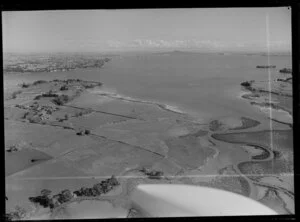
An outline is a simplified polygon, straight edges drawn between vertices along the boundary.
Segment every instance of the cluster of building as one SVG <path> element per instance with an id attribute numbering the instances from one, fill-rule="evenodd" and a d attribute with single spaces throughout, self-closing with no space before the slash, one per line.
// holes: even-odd
<path id="1" fill-rule="evenodd" d="M 59 108 L 55 106 L 44 105 L 40 105 L 36 102 L 34 103 L 26 106 L 17 104 L 16 107 L 22 109 L 28 110 L 28 111 L 24 117 L 24 119 L 26 119 L 32 122 L 39 122 L 43 120 L 46 120 L 50 118 L 52 113 L 58 110 L 59 110 Z"/>

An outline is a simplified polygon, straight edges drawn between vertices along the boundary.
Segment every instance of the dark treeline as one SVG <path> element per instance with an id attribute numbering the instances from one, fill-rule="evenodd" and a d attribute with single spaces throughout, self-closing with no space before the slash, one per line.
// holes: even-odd
<path id="1" fill-rule="evenodd" d="M 51 209 L 55 208 L 61 204 L 69 201 L 73 198 L 77 196 L 87 196 L 85 197 L 99 196 L 106 193 L 110 191 L 116 186 L 120 184 L 117 179 L 113 176 L 112 177 L 94 185 L 93 187 L 89 188 L 82 187 L 78 190 L 71 192 L 70 190 L 66 189 L 55 195 L 51 196 L 51 191 L 46 189 L 41 190 L 41 195 L 34 197 L 29 197 L 29 201 L 33 203 L 37 203 L 45 208 L 49 207 Z"/>

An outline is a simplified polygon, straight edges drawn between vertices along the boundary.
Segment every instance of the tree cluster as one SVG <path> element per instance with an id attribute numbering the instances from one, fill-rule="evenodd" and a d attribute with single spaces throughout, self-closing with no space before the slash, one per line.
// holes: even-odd
<path id="1" fill-rule="evenodd" d="M 51 192 L 50 190 L 44 189 L 41 191 L 41 195 L 34 197 L 29 197 L 29 201 L 33 203 L 37 203 L 45 208 L 49 207 L 51 209 L 60 204 L 68 201 L 72 199 L 73 196 L 70 190 L 64 190 L 57 194 L 52 197 L 50 196 Z"/>
<path id="2" fill-rule="evenodd" d="M 62 85 L 64 86 L 61 86 L 60 90 L 63 91 L 69 90 L 68 89 L 68 87 L 66 85 Z"/>
<path id="3" fill-rule="evenodd" d="M 58 96 L 52 100 L 56 105 L 63 105 L 69 101 L 70 99 L 71 98 L 67 95 L 61 95 L 59 96 Z"/>
<path id="4" fill-rule="evenodd" d="M 140 171 L 144 173 L 144 174 L 148 176 L 148 178 L 153 179 L 161 179 L 163 175 L 163 172 L 159 171 L 151 170 L 144 168 L 143 167 Z"/>
<path id="5" fill-rule="evenodd" d="M 98 196 L 102 194 L 104 194 L 112 190 L 114 187 L 115 186 L 119 185 L 119 183 L 115 177 L 113 175 L 112 177 L 99 183 L 95 184 L 92 188 L 88 188 L 82 187 L 81 189 L 74 192 L 77 196 Z"/>
<path id="6" fill-rule="evenodd" d="M 49 92 L 45 93 L 42 94 L 35 97 L 34 100 L 39 100 L 40 98 L 47 97 L 55 97 L 55 98 L 60 96 L 56 95 L 58 94 L 52 93 L 51 89 Z"/>
<path id="7" fill-rule="evenodd" d="M 91 132 L 89 129 L 83 129 L 79 130 L 76 134 L 76 135 L 80 135 L 80 136 L 84 135 L 88 135 L 92 133 Z"/>
<path id="8" fill-rule="evenodd" d="M 49 207 L 52 208 L 54 207 L 53 201 L 51 197 L 50 198 L 51 191 L 46 189 L 44 189 L 41 191 L 41 195 L 34 197 L 29 197 L 29 201 L 33 203 L 37 203 L 44 207 L 45 208 Z"/>
<path id="9" fill-rule="evenodd" d="M 113 176 L 112 177 L 94 185 L 93 187 L 89 188 L 82 187 L 80 190 L 77 190 L 72 193 L 70 190 L 66 189 L 57 194 L 52 196 L 53 197 L 50 196 L 51 192 L 50 190 L 44 189 L 41 191 L 41 195 L 34 197 L 29 197 L 29 201 L 33 203 L 38 204 L 44 207 L 45 208 L 49 207 L 51 209 L 55 208 L 61 204 L 69 201 L 73 198 L 73 194 L 77 195 L 78 196 L 84 196 L 89 197 L 94 196 L 98 196 L 106 193 L 113 189 L 115 185 L 116 186 L 120 184 L 119 183 L 117 179 Z"/>
<path id="10" fill-rule="evenodd" d="M 38 80 L 32 83 L 33 86 L 40 84 L 47 83 L 47 81 L 43 80 Z"/>
<path id="11" fill-rule="evenodd" d="M 30 84 L 22 83 L 20 86 L 23 88 L 27 88 L 31 85 Z"/>

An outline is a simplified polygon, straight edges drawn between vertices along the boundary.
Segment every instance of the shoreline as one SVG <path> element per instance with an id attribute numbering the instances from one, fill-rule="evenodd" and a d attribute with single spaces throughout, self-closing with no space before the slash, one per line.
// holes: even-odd
<path id="1" fill-rule="evenodd" d="M 175 113 L 177 114 L 190 116 L 188 112 L 184 112 L 178 108 L 178 107 L 160 103 L 161 102 L 143 100 L 141 99 L 134 98 L 120 94 L 112 92 L 100 90 L 88 90 L 92 93 L 102 96 L 119 100 L 131 102 L 147 104 L 156 106 L 161 109 L 166 111 Z M 216 152 L 212 158 L 212 159 L 217 158 L 220 152 Z M 252 198 L 254 196 L 253 191 L 250 190 L 250 194 Z M 240 176 L 245 177 L 243 176 L 247 177 L 239 171 L 240 172 Z M 219 151 L 218 147 L 214 148 L 211 148 L 218 151 Z M 223 132 L 219 134 L 226 134 L 227 129 L 225 132 Z M 288 131 L 286 130 L 276 130 L 279 131 Z M 261 161 L 266 161 L 266 159 L 262 159 L 264 160 L 258 160 Z M 237 166 L 238 164 L 233 165 L 236 166 L 238 170 L 239 170 Z M 249 185 L 251 188 L 253 187 L 250 183 Z M 235 116 L 233 116 L 233 118 L 238 118 Z M 252 127 L 248 127 L 244 129 L 247 129 Z M 106 198 L 106 195 L 102 197 Z M 213 136 L 212 134 L 212 138 L 215 139 Z M 102 200 L 97 199 L 100 201 Z M 269 130 L 264 130 L 267 131 Z M 247 133 L 249 132 L 244 132 Z M 233 142 L 228 142 L 231 143 Z M 246 161 L 241 161 L 244 162 Z M 127 187 L 127 182 L 126 185 Z M 123 194 L 123 189 L 122 192 Z M 113 195 L 112 198 L 113 200 Z"/>
<path id="2" fill-rule="evenodd" d="M 153 101 L 149 100 L 145 100 L 124 95 L 117 93 L 106 91 L 98 90 L 92 90 L 91 93 L 94 93 L 98 95 L 110 98 L 121 100 L 125 101 L 132 102 L 140 103 L 153 105 L 157 106 L 162 109 L 168 111 L 178 114 L 182 114 L 189 115 L 189 113 L 181 110 L 176 106 L 172 105 L 164 104 L 162 104 L 162 102 Z"/>
<path id="3" fill-rule="evenodd" d="M 247 91 L 241 90 L 240 94 L 239 92 L 238 98 L 246 101 L 250 101 L 250 105 L 257 108 L 258 110 L 268 116 L 267 118 L 273 121 L 287 125 L 291 127 L 292 129 L 293 121 L 293 116 L 291 111 L 286 109 L 286 108 L 276 104 L 279 102 L 272 102 L 274 101 L 268 102 L 263 102 L 258 100 L 262 97 L 262 96 L 254 94 L 254 92 L 250 90 L 251 91 Z M 280 115 L 280 116 L 276 118 L 272 115 L 274 113 Z M 282 121 L 281 118 L 288 118 L 288 120 L 286 121 Z M 284 95 L 277 94 L 275 95 L 282 96 L 286 96 Z M 273 93 L 274 92 L 265 91 L 269 93 Z"/>

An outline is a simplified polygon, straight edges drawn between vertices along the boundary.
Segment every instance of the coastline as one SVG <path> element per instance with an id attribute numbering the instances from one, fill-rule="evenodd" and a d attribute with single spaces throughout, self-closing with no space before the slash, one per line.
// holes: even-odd
<path id="1" fill-rule="evenodd" d="M 269 94 L 271 93 L 279 97 L 283 97 L 288 96 L 288 98 L 292 97 L 292 95 L 288 94 L 282 94 L 278 92 L 275 92 L 266 90 L 256 89 L 251 86 L 249 87 L 244 87 L 249 91 L 246 91 L 242 89 L 238 96 L 238 98 L 242 99 L 246 101 L 250 101 L 250 104 L 255 107 L 263 113 L 268 116 L 269 120 L 288 125 L 292 128 L 293 122 L 292 110 L 287 108 L 280 104 L 281 102 L 276 101 L 276 97 L 274 101 L 269 101 L 269 97 L 264 95 L 265 93 Z"/>
<path id="2" fill-rule="evenodd" d="M 91 90 L 91 93 L 93 93 L 100 96 L 101 97 L 105 97 L 117 100 L 128 102 L 146 104 L 155 106 L 161 109 L 162 110 L 189 117 L 191 117 L 188 112 L 184 112 L 177 107 L 164 104 L 160 102 L 143 100 L 141 99 L 129 97 L 124 95 L 112 92 L 107 91 L 95 90 L 96 91 Z M 218 158 L 219 152 L 218 152 L 220 147 L 218 146 L 214 146 L 210 148 L 212 148 L 216 151 L 213 157 L 206 159 L 204 164 L 202 165 L 205 166 L 210 160 Z M 252 197 L 253 199 L 256 195 L 256 191 L 252 190 L 251 192 L 251 189 L 253 189 L 253 185 L 249 183 L 250 188 L 251 187 L 250 191 L 249 191 L 251 199 Z M 227 128 L 229 129 L 225 129 L 225 133 L 229 130 L 231 133 L 233 129 Z M 242 174 L 239 170 L 238 174 L 243 177 L 246 175 Z M 246 130 L 252 127 L 244 127 L 246 128 L 241 129 Z M 194 134 L 190 132 L 190 133 L 187 134 L 191 136 Z M 185 169 L 186 173 L 190 171 Z M 107 197 L 103 195 L 104 199 Z M 259 160 L 262 161 L 266 161 L 265 159 L 263 160 Z M 242 131 L 246 133 L 248 132 L 246 131 Z M 231 117 L 234 118 L 239 118 L 237 117 Z M 204 129 L 208 130 L 207 128 Z M 208 123 L 205 124 L 208 125 Z M 101 200 L 101 198 L 98 199 Z M 236 166 L 238 165 L 233 165 Z M 201 165 L 200 168 L 202 167 Z M 178 182 L 180 181 L 175 181 Z"/>
<path id="3" fill-rule="evenodd" d="M 155 105 L 164 110 L 172 112 L 179 114 L 187 114 L 188 116 L 188 113 L 181 110 L 176 106 L 165 104 L 164 104 L 161 102 L 145 100 L 140 99 L 127 96 L 121 94 L 108 91 L 97 90 L 91 92 L 101 96 L 106 97 L 112 98 L 125 101 L 140 103 Z"/>

